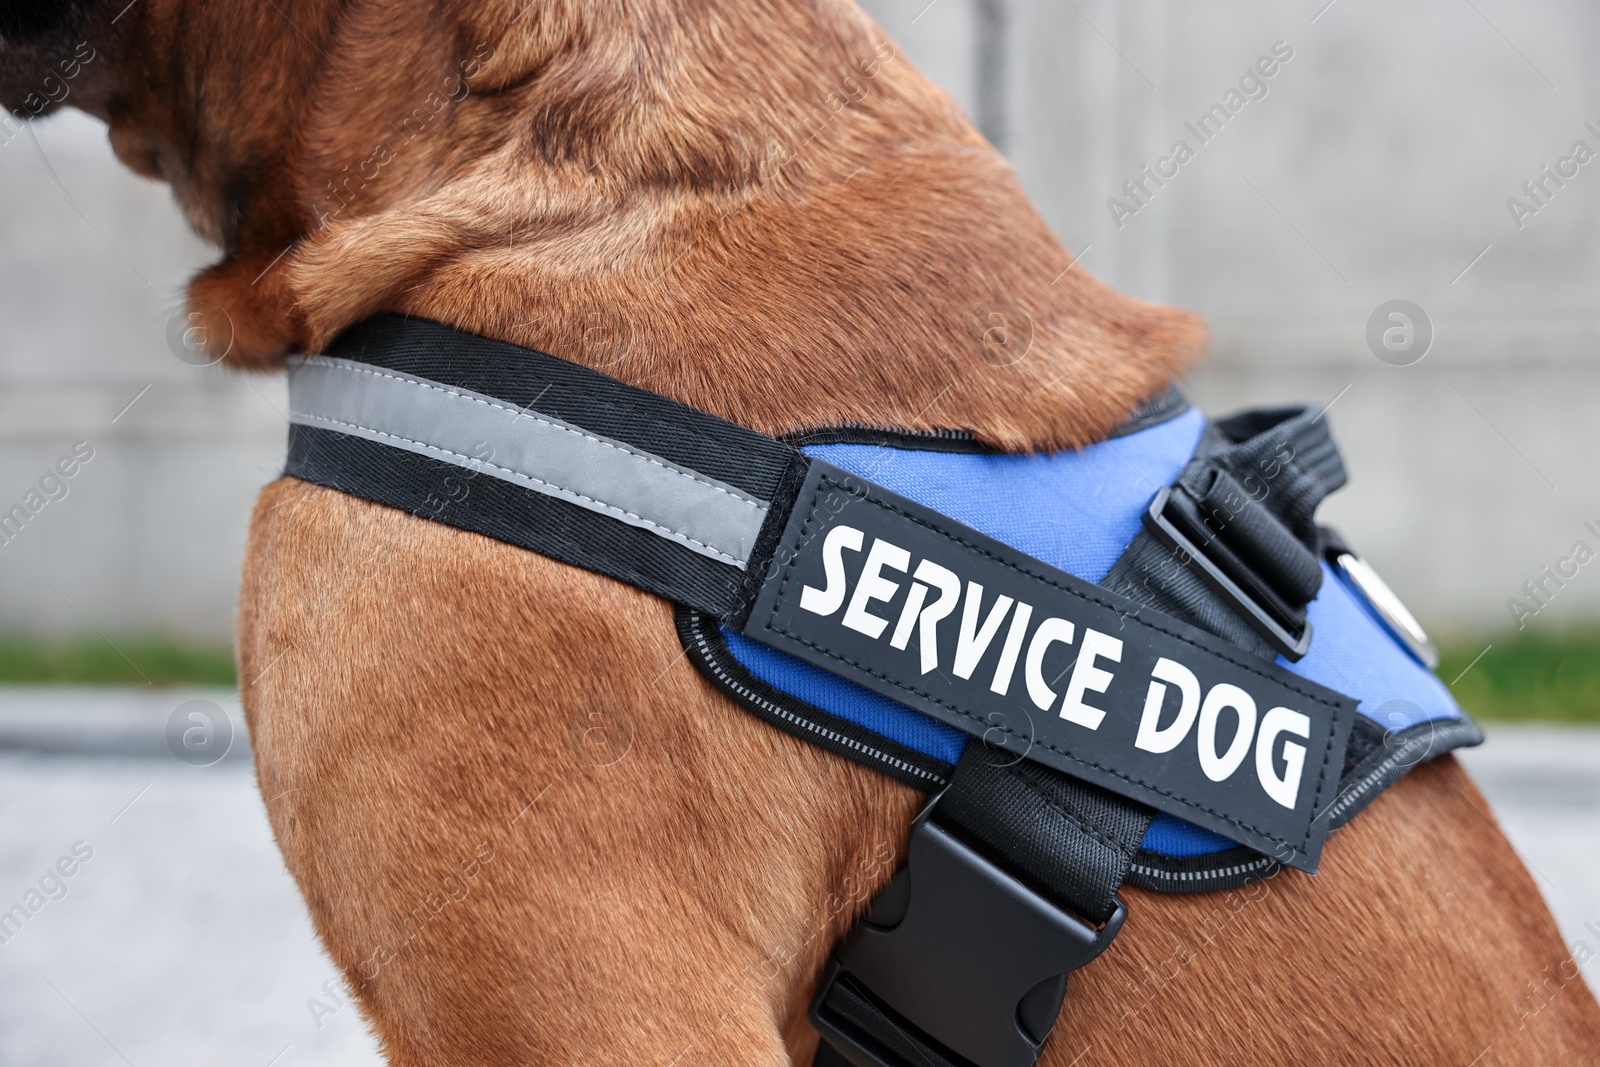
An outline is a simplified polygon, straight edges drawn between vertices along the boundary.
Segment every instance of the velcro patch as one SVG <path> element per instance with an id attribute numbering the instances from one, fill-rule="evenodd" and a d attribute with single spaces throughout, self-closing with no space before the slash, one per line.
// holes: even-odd
<path id="1" fill-rule="evenodd" d="M 1009 750 L 1210 829 L 1297 868 L 1314 872 L 1327 831 L 1326 811 L 1337 795 L 1340 765 L 1357 702 L 1234 648 L 1224 641 L 1055 568 L 840 468 L 813 459 L 743 633 L 933 716 L 999 749 Z"/>

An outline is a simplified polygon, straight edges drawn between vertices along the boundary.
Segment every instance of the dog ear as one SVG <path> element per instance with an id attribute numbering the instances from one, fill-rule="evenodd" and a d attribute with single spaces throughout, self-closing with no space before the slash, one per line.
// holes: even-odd
<path id="1" fill-rule="evenodd" d="M 189 284 L 186 307 L 190 322 L 202 329 L 206 352 L 235 369 L 265 371 L 281 369 L 286 353 L 305 350 L 306 325 L 285 271 L 273 269 L 284 256 L 267 252 L 254 256 L 230 257 L 198 273 Z"/>

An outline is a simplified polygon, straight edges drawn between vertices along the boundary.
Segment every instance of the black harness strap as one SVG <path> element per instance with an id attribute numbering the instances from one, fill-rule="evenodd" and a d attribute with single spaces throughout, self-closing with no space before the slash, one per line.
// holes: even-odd
<path id="1" fill-rule="evenodd" d="M 1117 908 L 1116 893 L 1125 878 L 1154 813 L 1150 809 L 1045 767 L 978 743 L 969 743 L 936 810 L 939 821 L 957 830 L 1029 884 L 1039 887 L 1051 900 L 1098 925 L 1107 921 Z"/>
<path id="2" fill-rule="evenodd" d="M 1269 660 L 1279 654 L 1298 660 L 1312 639 L 1304 609 L 1320 589 L 1319 535 L 1313 514 L 1323 498 L 1346 482 L 1344 466 L 1322 416 L 1302 406 L 1249 412 L 1209 424 L 1195 456 L 1172 487 L 1158 493 L 1141 530 L 1100 584 L 1162 613 L 1192 623 Z"/>
<path id="3" fill-rule="evenodd" d="M 798 453 L 778 441 L 581 366 L 531 349 L 466 333 L 429 320 L 379 314 L 341 334 L 318 359 L 341 360 L 451 387 L 461 395 L 504 403 L 497 420 L 455 454 L 406 448 L 406 441 L 353 419 L 294 412 L 286 474 L 481 534 L 635 585 L 672 601 L 725 617 L 749 597 L 747 569 L 661 536 L 647 526 L 622 521 L 566 497 L 528 490 L 527 485 L 495 476 L 504 446 L 490 437 L 497 428 L 510 435 L 554 419 L 720 482 L 762 502 L 777 499 Z"/>

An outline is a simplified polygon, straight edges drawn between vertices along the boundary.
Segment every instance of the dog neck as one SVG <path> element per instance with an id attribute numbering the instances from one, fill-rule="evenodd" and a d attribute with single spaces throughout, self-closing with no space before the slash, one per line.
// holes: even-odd
<path id="1" fill-rule="evenodd" d="M 579 361 L 770 434 L 845 423 L 905 429 L 960 428 L 1006 450 L 1071 447 L 1100 435 L 1180 370 L 1203 340 L 1195 317 L 1119 295 L 1076 266 L 1029 205 L 1008 165 L 874 24 L 847 2 L 604 4 L 517 0 L 444 16 L 399 13 L 385 5 L 300 13 L 318 56 L 297 54 L 312 88 L 286 115 L 283 152 L 288 185 L 258 180 L 240 205 L 190 214 L 223 217 L 228 258 L 194 280 L 190 307 L 228 311 L 237 366 L 272 366 L 290 349 L 314 350 L 345 326 L 380 309 L 423 315 Z"/>

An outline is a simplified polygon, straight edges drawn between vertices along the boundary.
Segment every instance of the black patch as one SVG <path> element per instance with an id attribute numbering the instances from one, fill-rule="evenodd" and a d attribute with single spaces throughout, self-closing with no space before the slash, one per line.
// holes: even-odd
<path id="1" fill-rule="evenodd" d="M 1300 869 L 1314 870 L 1327 829 L 1324 813 L 1337 794 L 1355 701 L 1258 659 L 1214 637 L 1054 568 L 839 468 L 814 460 L 748 624 L 746 635 L 845 677 L 979 738 L 1210 829 Z M 1198 708 L 1169 751 L 1135 745 L 1156 669 L 1172 676 L 1175 666 L 1198 684 Z M 1166 734 L 1179 714 L 1181 684 L 1173 679 L 1151 728 Z M 1242 690 L 1255 704 L 1249 715 L 1227 707 L 1206 716 L 1205 697 Z M 934 667 L 922 671 L 920 607 L 933 609 Z M 867 600 L 861 594 L 867 558 L 885 560 Z M 957 667 L 958 633 L 984 634 L 988 639 L 969 643 L 966 662 Z M 1287 783 L 1276 790 L 1294 803 L 1275 800 L 1259 768 Z M 1101 652 L 1086 662 L 1077 654 L 1092 635 Z M 1274 733 L 1256 730 L 1277 710 Z M 1201 747 L 1208 746 L 1209 772 L 1202 767 Z M 1049 619 L 1051 640 L 1038 636 Z M 1243 720 L 1251 735 L 1236 739 Z M 1009 610 L 1026 603 L 1032 614 Z M 931 563 L 921 583 L 916 572 Z M 1079 683 L 1079 703 L 1069 704 Z"/>

